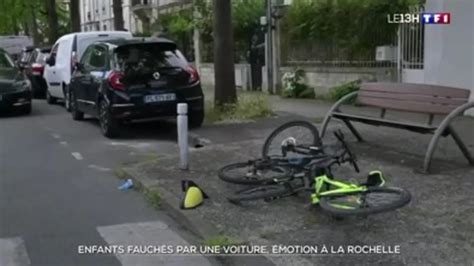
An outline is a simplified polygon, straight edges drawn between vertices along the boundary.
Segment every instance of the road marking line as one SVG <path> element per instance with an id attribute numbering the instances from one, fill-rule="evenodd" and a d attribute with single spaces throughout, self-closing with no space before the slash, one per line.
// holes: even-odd
<path id="1" fill-rule="evenodd" d="M 67 146 L 68 145 L 67 141 L 61 141 L 60 144 L 64 146 Z"/>
<path id="2" fill-rule="evenodd" d="M 83 156 L 78 152 L 73 152 L 71 153 L 73 157 L 77 160 L 83 160 Z"/>
<path id="3" fill-rule="evenodd" d="M 52 134 L 53 138 L 58 139 L 60 139 L 62 137 L 58 134 Z"/>
<path id="4" fill-rule="evenodd" d="M 104 167 L 92 164 L 87 166 L 90 167 L 88 168 L 94 169 L 105 172 L 108 172 L 112 170 L 109 168 Z"/>
<path id="5" fill-rule="evenodd" d="M 97 227 L 97 230 L 103 239 L 110 245 L 123 246 L 125 250 L 115 255 L 124 266 L 133 265 L 149 266 L 164 265 L 184 265 L 211 266 L 210 262 L 204 256 L 199 254 L 191 256 L 165 256 L 158 254 L 152 254 L 142 255 L 132 254 L 134 248 L 142 246 L 156 246 L 169 245 L 176 246 L 180 245 L 184 246 L 190 244 L 178 234 L 168 227 L 168 225 L 159 221 L 146 222 L 123 224 Z"/>
<path id="6" fill-rule="evenodd" d="M 31 265 L 30 259 L 29 259 L 23 239 L 19 237 L 14 238 L 6 238 L 0 239 L 0 265 L 5 266 L 27 266 Z"/>

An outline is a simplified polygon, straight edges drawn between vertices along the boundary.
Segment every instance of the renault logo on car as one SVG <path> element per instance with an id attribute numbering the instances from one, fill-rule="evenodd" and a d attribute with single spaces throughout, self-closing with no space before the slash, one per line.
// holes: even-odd
<path id="1" fill-rule="evenodd" d="M 153 72 L 153 76 L 155 80 L 159 80 L 161 75 L 160 74 L 159 72 L 155 72 L 154 74 Z"/>

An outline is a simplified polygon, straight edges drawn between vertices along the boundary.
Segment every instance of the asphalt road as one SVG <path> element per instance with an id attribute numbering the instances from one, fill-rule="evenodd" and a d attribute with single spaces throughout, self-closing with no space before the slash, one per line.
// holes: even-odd
<path id="1" fill-rule="evenodd" d="M 156 260 L 138 256 L 126 258 L 115 255 L 97 255 L 79 254 L 78 249 L 80 245 L 140 244 L 185 243 L 188 235 L 164 213 L 152 209 L 140 194 L 134 191 L 120 192 L 117 188 L 120 182 L 114 175 L 113 170 L 124 162 L 136 161 L 151 154 L 164 154 L 176 152 L 174 125 L 169 123 L 148 124 L 129 127 L 123 138 L 118 140 L 109 140 L 101 135 L 96 121 L 90 119 L 82 122 L 73 121 L 63 107 L 58 105 L 47 105 L 43 100 L 34 101 L 33 113 L 28 116 L 0 116 L 0 265 L 22 266 L 27 265 L 69 266 L 76 265 L 181 265 L 186 262 L 182 260 L 160 258 Z M 203 259 L 201 265 L 206 265 L 208 261 Z M 129 234 L 119 234 L 127 229 Z"/>

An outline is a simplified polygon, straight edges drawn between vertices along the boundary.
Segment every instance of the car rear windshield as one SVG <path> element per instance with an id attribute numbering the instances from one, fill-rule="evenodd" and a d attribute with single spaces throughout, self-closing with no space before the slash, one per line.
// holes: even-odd
<path id="1" fill-rule="evenodd" d="M 7 54 L 3 53 L 0 53 L 0 68 L 12 68 L 14 66 L 13 61 L 9 58 Z"/>
<path id="2" fill-rule="evenodd" d="M 117 61 L 119 69 L 126 72 L 132 68 L 136 70 L 140 69 L 142 71 L 147 72 L 165 68 L 185 68 L 188 64 L 188 63 L 182 54 L 174 45 L 164 44 L 142 44 L 138 45 L 129 45 L 117 48 Z"/>
<path id="3" fill-rule="evenodd" d="M 45 62 L 49 54 L 50 53 L 46 53 L 42 52 L 40 53 L 39 53 L 37 58 L 36 61 L 36 62 L 41 64 L 45 64 Z"/>

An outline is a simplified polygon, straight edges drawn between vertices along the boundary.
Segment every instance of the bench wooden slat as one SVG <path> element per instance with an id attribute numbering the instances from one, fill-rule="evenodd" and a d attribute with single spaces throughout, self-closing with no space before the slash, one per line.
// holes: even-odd
<path id="1" fill-rule="evenodd" d="M 376 98 L 383 99 L 403 100 L 408 101 L 414 101 L 418 102 L 435 104 L 448 105 L 454 105 L 458 106 L 468 102 L 468 98 L 463 98 L 441 97 L 442 96 L 435 97 L 431 95 L 419 94 L 409 94 L 397 92 L 388 92 L 384 91 L 384 92 L 372 90 L 363 90 L 359 92 L 358 97 Z"/>
<path id="2" fill-rule="evenodd" d="M 374 98 L 366 97 L 358 98 L 358 102 L 364 105 L 390 109 L 404 111 L 432 114 L 448 114 L 456 108 L 459 106 L 457 105 L 442 105 L 438 104 L 424 103 L 413 101 L 406 101 L 386 99 Z"/>
<path id="3" fill-rule="evenodd" d="M 348 119 L 352 121 L 356 121 L 377 126 L 383 125 L 384 126 L 389 126 L 395 128 L 404 129 L 425 134 L 432 133 L 438 128 L 436 127 L 424 124 L 419 124 L 407 122 L 394 121 L 394 120 L 381 119 L 374 117 L 370 117 L 350 114 L 338 112 L 332 112 L 332 116 L 339 119 Z"/>
<path id="4" fill-rule="evenodd" d="M 469 99 L 470 91 L 466 89 L 456 88 L 443 86 L 424 84 L 400 83 L 363 83 L 361 86 L 361 91 L 367 90 L 383 92 L 395 92 L 407 94 L 429 95 L 433 96 L 444 97 L 460 98 Z"/>

